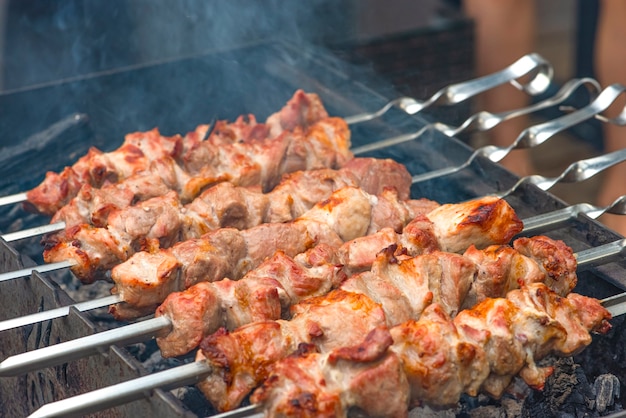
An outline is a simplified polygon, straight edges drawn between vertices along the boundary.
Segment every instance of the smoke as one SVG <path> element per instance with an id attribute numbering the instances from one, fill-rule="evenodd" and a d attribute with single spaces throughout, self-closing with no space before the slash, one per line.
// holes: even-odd
<path id="1" fill-rule="evenodd" d="M 4 27 L 0 27 L 4 40 L 3 63 L 4 89 L 9 90 L 65 78 L 122 67 L 167 60 L 236 46 L 265 39 L 287 39 L 294 43 L 321 44 L 330 39 L 335 41 L 347 38 L 353 30 L 348 22 L 356 4 L 349 0 L 336 2 L 328 0 L 295 1 L 273 0 L 264 1 L 246 0 L 121 0 L 111 1 L 89 0 L 22 0 L 2 2 L 6 16 Z"/>

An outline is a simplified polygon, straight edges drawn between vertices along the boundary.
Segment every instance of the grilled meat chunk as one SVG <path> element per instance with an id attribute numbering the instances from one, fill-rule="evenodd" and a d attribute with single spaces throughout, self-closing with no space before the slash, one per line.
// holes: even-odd
<path id="1" fill-rule="evenodd" d="M 108 153 L 93 148 L 72 166 L 66 168 L 60 173 L 49 172 L 42 183 L 27 193 L 26 209 L 44 214 L 52 215 L 71 200 L 85 183 L 97 188 L 109 183 L 118 182 L 144 171 L 149 170 L 154 161 L 166 159 L 178 162 L 183 170 L 195 174 L 200 174 L 209 162 L 217 162 L 215 150 L 229 149 L 219 156 L 223 158 L 231 157 L 240 160 L 244 157 L 242 150 L 243 144 L 254 144 L 266 139 L 278 138 L 283 132 L 307 128 L 314 123 L 329 116 L 316 94 L 307 94 L 299 90 L 280 111 L 269 117 L 266 124 L 258 124 L 253 116 L 241 117 L 231 124 L 218 123 L 212 134 L 204 140 L 210 126 L 202 125 L 184 137 L 177 135 L 170 137 L 161 136 L 157 129 L 129 134 L 120 148 Z M 321 152 L 321 145 L 306 143 L 291 149 L 286 155 L 301 155 L 316 145 Z M 335 121 L 330 121 L 317 129 L 327 130 Z M 344 153 L 348 152 L 349 144 L 339 143 L 336 146 L 346 146 Z M 340 162 L 337 158 L 329 157 L 334 162 Z M 266 153 L 266 158 L 271 158 L 271 153 Z M 234 146 L 236 151 L 230 149 Z"/>
<path id="2" fill-rule="evenodd" d="M 269 373 L 275 362 L 296 351 L 300 343 L 313 343 L 328 350 L 352 344 L 358 335 L 365 335 L 372 329 L 385 324 L 385 316 L 379 305 L 363 295 L 337 290 L 323 297 L 308 299 L 295 306 L 296 315 L 289 321 L 282 320 L 257 322 L 241 327 L 234 334 L 220 331 L 204 339 L 196 360 L 209 362 L 217 371 L 197 385 L 220 410 L 227 410 L 238 406 L 251 390 L 260 384 Z"/>
<path id="3" fill-rule="evenodd" d="M 182 142 L 193 140 L 207 131 L 208 126 L 200 126 L 184 139 L 179 135 L 168 137 L 161 136 L 157 128 L 146 132 L 137 132 L 126 135 L 124 143 L 117 149 L 109 153 L 105 153 L 93 147 L 71 167 L 67 167 L 60 173 L 48 172 L 43 182 L 27 193 L 26 209 L 48 215 L 52 215 L 73 198 L 84 184 L 88 184 L 94 187 L 98 187 L 127 178 L 148 169 L 152 160 L 163 158 L 177 158 L 179 153 L 182 149 Z"/>
<path id="4" fill-rule="evenodd" d="M 186 354 L 198 346 L 202 338 L 215 332 L 220 328 L 235 329 L 246 324 L 262 320 L 275 320 L 287 315 L 290 306 L 307 298 L 324 294 L 336 287 L 345 279 L 345 274 L 337 261 L 333 246 L 319 245 L 292 258 L 280 251 L 266 260 L 257 268 L 249 272 L 239 282 L 225 279 L 214 282 L 201 282 L 182 292 L 175 292 L 169 295 L 156 311 L 155 316 L 167 316 L 172 324 L 172 330 L 165 336 L 156 339 L 163 357 L 171 357 Z"/>
<path id="5" fill-rule="evenodd" d="M 388 329 L 380 327 L 370 332 L 364 341 L 349 346 L 338 348 L 325 355 L 318 354 L 314 346 L 306 345 L 293 354 L 275 364 L 269 377 L 261 387 L 257 389 L 251 398 L 254 403 L 261 404 L 267 416 L 296 417 L 348 417 L 349 406 L 369 417 L 406 417 L 409 402 L 410 388 L 399 358 L 388 350 L 393 341 Z"/>
<path id="6" fill-rule="evenodd" d="M 495 242 L 508 242 L 522 229 L 522 222 L 518 218 L 516 223 L 511 223 L 511 207 L 502 199 L 493 196 L 470 201 L 465 204 L 446 204 L 435 209 L 427 215 L 435 226 L 435 233 L 442 250 L 452 252 L 462 252 L 472 244 L 479 248 L 483 248 Z M 483 241 L 475 240 L 478 236 L 483 238 Z"/>
<path id="7" fill-rule="evenodd" d="M 44 258 L 47 262 L 75 259 L 75 254 L 80 251 L 80 260 L 90 260 L 92 272 L 105 272 L 117 264 L 124 261 L 135 252 L 159 247 L 166 248 L 182 240 L 197 238 L 210 231 L 227 227 L 246 229 L 265 223 L 287 222 L 294 219 L 313 207 L 316 202 L 326 199 L 335 191 L 343 187 L 363 185 L 366 192 L 381 193 L 376 213 L 381 219 L 376 223 L 401 229 L 405 222 L 405 218 L 413 215 L 415 210 L 421 207 L 437 207 L 436 203 L 423 199 L 407 204 L 398 201 L 390 188 L 395 183 L 402 189 L 397 192 L 402 196 L 409 194 L 410 176 L 403 166 L 390 160 L 366 159 L 357 159 L 355 164 L 362 170 L 366 166 L 369 175 L 358 179 L 352 174 L 350 166 L 339 170 L 326 169 L 302 171 L 288 175 L 272 192 L 264 194 L 257 190 L 241 187 L 235 187 L 232 183 L 224 182 L 208 189 L 188 205 L 183 206 L 175 192 L 171 191 L 162 196 L 149 199 L 123 209 L 109 210 L 107 225 L 102 231 L 94 232 L 94 227 L 88 224 L 68 225 L 65 232 L 47 235 L 42 241 L 45 247 Z M 107 242 L 118 247 L 117 251 L 112 248 L 112 254 L 120 254 L 120 258 L 111 257 L 90 259 L 84 249 L 98 247 L 100 243 L 91 243 L 82 241 L 97 236 L 108 236 Z M 384 175 L 389 172 L 396 172 L 385 181 Z M 90 271 L 84 266 L 80 271 Z"/>
<path id="8" fill-rule="evenodd" d="M 535 362 L 551 353 L 567 357 L 581 350 L 590 343 L 590 332 L 608 332 L 610 315 L 597 300 L 572 293 L 564 299 L 540 283 L 533 283 L 500 299 L 487 299 L 471 309 L 464 310 L 452 320 L 441 305 L 433 304 L 426 308 L 419 320 L 411 320 L 393 327 L 388 333 L 384 328 L 374 328 L 363 342 L 321 353 L 311 349 L 304 353 L 278 362 L 261 388 L 253 394 L 250 400 L 263 406 L 266 416 L 326 416 L 330 410 L 336 416 L 346 416 L 351 407 L 367 411 L 373 405 L 376 416 L 387 417 L 406 416 L 409 405 L 428 404 L 437 407 L 453 406 L 464 392 L 474 396 L 482 392 L 498 398 L 517 373 L 531 386 L 541 388 L 551 369 L 538 367 Z M 379 378 L 372 387 L 360 383 L 369 368 L 371 377 Z M 395 397 L 388 393 L 390 386 L 397 390 Z M 372 390 L 379 388 L 381 396 Z M 398 374 L 398 363 L 403 373 Z"/>

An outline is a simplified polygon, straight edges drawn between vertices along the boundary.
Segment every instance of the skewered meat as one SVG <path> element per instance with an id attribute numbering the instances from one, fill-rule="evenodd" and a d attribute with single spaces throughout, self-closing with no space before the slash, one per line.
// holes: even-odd
<path id="1" fill-rule="evenodd" d="M 338 190 L 293 222 L 264 224 L 242 231 L 231 228 L 223 228 L 206 234 L 200 238 L 181 242 L 169 248 L 151 252 L 139 252 L 111 270 L 111 276 L 116 283 L 115 290 L 126 303 L 113 309 L 115 316 L 126 317 L 122 309 L 126 307 L 154 309 L 170 292 L 183 290 L 200 281 L 215 281 L 227 277 L 236 281 L 280 249 L 291 257 L 321 243 L 338 247 L 345 241 L 376 232 L 371 229 L 382 226 L 372 223 L 372 219 L 388 219 L 385 226 L 400 230 L 411 218 L 410 205 L 401 206 L 401 213 L 385 213 L 383 217 L 375 214 L 379 211 L 397 207 L 378 203 L 389 199 L 398 200 L 396 192 L 388 189 L 379 196 L 370 195 L 357 188 L 349 187 Z M 89 259 L 85 263 L 76 267 L 90 268 Z"/>
<path id="2" fill-rule="evenodd" d="M 298 90 L 281 110 L 268 118 L 265 124 L 259 124 L 252 115 L 238 118 L 235 123 L 218 122 L 209 138 L 203 141 L 210 127 L 202 125 L 183 138 L 179 135 L 168 137 L 161 136 L 157 129 L 127 135 L 123 145 L 115 151 L 105 153 L 94 148 L 71 167 L 67 167 L 60 173 L 49 172 L 42 183 L 27 193 L 26 209 L 45 214 L 52 215 L 76 195 L 85 183 L 97 188 L 107 183 L 119 181 L 149 169 L 153 161 L 162 159 L 178 161 L 186 171 L 196 174 L 200 173 L 208 161 L 215 156 L 215 149 L 230 147 L 240 142 L 252 144 L 267 139 L 271 140 L 281 135 L 285 131 L 292 131 L 298 128 L 306 128 L 318 121 L 329 116 L 318 96 Z M 234 158 L 241 159 L 241 154 L 229 154 Z M 301 151 L 293 150 L 294 155 Z"/>
<path id="3" fill-rule="evenodd" d="M 341 257 L 342 252 L 327 246 L 318 246 L 292 258 L 279 251 L 238 281 L 222 280 L 211 283 L 199 283 L 182 292 L 175 292 L 169 295 L 156 311 L 156 316 L 167 316 L 172 325 L 169 334 L 156 338 L 163 357 L 182 356 L 197 347 L 202 338 L 216 331 L 221 325 L 230 330 L 257 320 L 287 318 L 290 307 L 307 297 L 322 295 L 343 283 L 342 289 L 366 294 L 381 304 L 393 323 L 402 322 L 417 315 L 429 301 L 421 294 L 433 292 L 433 298 L 445 304 L 449 313 L 459 311 L 455 301 L 464 300 L 461 308 L 473 306 L 477 300 L 503 294 L 524 284 L 542 282 L 554 285 L 559 294 L 566 295 L 576 284 L 575 263 L 555 281 L 541 270 L 542 259 L 523 256 L 509 246 L 494 245 L 479 251 L 473 245 L 471 253 L 477 261 L 453 254 L 429 250 L 432 254 L 405 260 L 408 266 L 391 262 L 394 257 L 417 256 L 423 252 L 408 253 L 395 245 L 386 249 L 387 241 L 381 240 L 378 248 L 368 247 L 364 250 L 374 253 L 385 250 L 385 259 L 367 267 L 371 272 L 348 278 L 353 270 Z M 562 243 L 539 235 L 525 241 L 540 242 L 546 247 L 549 242 L 554 250 L 563 252 L 562 259 L 575 260 L 571 250 Z M 456 280 L 437 284 L 423 280 L 438 277 L 452 277 Z M 485 270 L 494 276 L 494 282 L 490 287 L 486 281 Z M 511 277 L 504 285 L 498 281 L 502 277 Z M 500 255 L 495 264 L 491 257 L 494 253 Z M 262 291 L 265 296 L 263 301 L 259 295 Z M 250 289 L 256 290 L 254 296 Z"/>
<path id="4" fill-rule="evenodd" d="M 518 238 L 513 243 L 513 249 L 506 246 L 493 246 L 483 250 L 478 250 L 475 246 L 471 246 L 465 251 L 464 255 L 476 263 L 479 267 L 478 275 L 466 300 L 465 307 L 469 308 L 482 300 L 476 295 L 483 295 L 482 298 L 499 297 L 508 291 L 521 285 L 517 282 L 519 276 L 528 278 L 524 283 L 542 282 L 562 296 L 570 293 L 576 284 L 576 261 L 571 248 L 561 241 L 556 241 L 544 236 L 537 236 L 530 238 Z"/>
<path id="5" fill-rule="evenodd" d="M 181 163 L 172 158 L 163 157 L 152 161 L 149 167 L 117 183 L 106 184 L 99 188 L 86 184 L 68 204 L 58 210 L 53 217 L 52 222 L 67 221 L 69 226 L 84 223 L 106 227 L 109 214 L 114 210 L 127 207 L 137 202 L 162 195 L 171 189 L 176 192 L 182 203 L 188 203 L 209 186 L 227 181 L 236 185 L 261 187 L 266 192 L 275 187 L 284 173 L 319 168 L 335 168 L 343 165 L 352 158 L 349 151 L 350 133 L 344 121 L 338 118 L 325 118 L 304 130 L 285 131 L 276 138 L 255 139 L 247 141 L 233 141 L 219 147 L 211 146 L 215 141 L 205 141 L 199 144 L 204 149 L 196 148 L 189 158 L 198 159 L 201 154 L 206 159 L 191 165 L 198 165 L 198 169 L 189 169 L 188 159 Z"/>
<path id="6" fill-rule="evenodd" d="M 199 216 L 191 227 L 196 224 L 203 232 L 220 227 L 233 226 L 242 229 L 255 225 L 256 218 L 266 218 L 265 222 L 277 222 L 290 220 L 307 210 L 329 193 L 343 185 L 358 185 L 370 194 L 379 194 L 385 187 L 394 186 L 403 200 L 409 198 L 411 178 L 404 166 L 389 159 L 357 158 L 349 161 L 341 170 L 323 169 L 302 171 L 286 174 L 281 181 L 271 192 L 264 194 L 252 188 L 238 187 L 229 182 L 223 182 L 205 190 L 192 202 L 186 205 L 187 217 Z M 110 216 L 119 216 L 120 211 L 132 211 L 134 207 L 141 207 L 145 200 L 157 201 L 170 190 L 164 185 L 154 190 L 155 197 L 148 199 L 142 198 L 135 206 L 126 206 L 133 198 L 121 196 L 117 193 L 100 198 L 106 194 L 118 191 L 115 187 L 92 190 L 86 186 L 81 192 L 97 192 L 92 196 L 73 200 L 54 215 L 52 222 L 64 221 L 67 228 L 87 223 L 100 227 L 110 225 Z M 44 244 L 50 244 L 62 240 L 61 233 L 46 237 Z M 133 195 L 150 190 L 151 186 L 136 187 Z M 94 212 L 90 212 L 92 206 L 77 204 L 81 202 L 93 202 Z M 209 227 L 201 228 L 208 223 Z"/>
<path id="7" fill-rule="evenodd" d="M 161 136 L 157 128 L 146 132 L 138 132 L 126 135 L 124 143 L 115 151 L 105 153 L 93 147 L 71 167 L 66 167 L 61 173 L 47 172 L 43 182 L 27 193 L 27 201 L 24 206 L 27 210 L 48 215 L 52 215 L 76 195 L 85 183 L 97 187 L 109 182 L 114 182 L 148 169 L 151 160 L 168 156 L 174 158 L 181 149 L 182 138 L 178 135 L 167 137 Z M 187 141 L 198 140 L 206 135 L 209 126 L 200 126 L 185 137 Z"/>
<path id="8" fill-rule="evenodd" d="M 320 205 L 308 211 L 291 223 L 274 223 L 262 224 L 250 229 L 239 231 L 233 228 L 223 228 L 210 232 L 199 238 L 179 242 L 168 251 L 153 245 L 147 245 L 148 252 L 137 252 L 129 259 L 132 248 L 123 245 L 107 229 L 91 227 L 78 229 L 73 241 L 54 247 L 46 252 L 46 261 L 73 260 L 77 263 L 71 270 L 86 283 L 101 277 L 102 266 L 116 265 L 121 260 L 128 260 L 112 270 L 113 279 L 132 273 L 132 277 L 146 283 L 155 280 L 149 275 L 152 271 L 142 271 L 146 260 L 152 260 L 155 269 L 161 264 L 177 269 L 184 264 L 182 281 L 191 284 L 209 273 L 203 269 L 213 266 L 210 271 L 216 274 L 228 272 L 238 279 L 249 267 L 250 263 L 257 264 L 264 258 L 271 255 L 276 249 L 289 248 L 292 255 L 299 253 L 322 239 L 340 240 L 343 236 L 350 239 L 364 234 L 369 229 L 373 206 L 383 210 L 389 208 L 376 202 L 398 198 L 392 190 L 386 191 L 378 198 L 353 187 L 338 190 Z M 411 218 L 407 206 L 399 216 L 386 213 L 390 225 L 399 229 Z M 214 266 L 232 264 L 227 270 L 222 271 Z M 230 259 L 218 262 L 221 252 Z M 403 221 L 396 225 L 390 222 L 396 222 L 398 217 Z M 203 267 L 196 267 L 202 262 L 208 264 Z M 169 275 L 175 272 L 166 270 L 164 274 Z M 225 247 L 220 247 L 220 241 L 224 241 Z M 217 277 L 211 280 L 223 278 L 227 274 Z"/>
<path id="9" fill-rule="evenodd" d="M 423 202 L 416 206 L 395 204 L 380 204 L 388 200 L 398 201 L 397 196 L 389 190 L 377 197 L 369 195 L 356 188 L 343 188 L 293 222 L 278 224 L 264 224 L 242 232 L 227 228 L 208 233 L 199 239 L 184 241 L 170 248 L 153 252 L 141 252 L 134 254 L 129 260 L 112 268 L 111 275 L 116 284 L 116 290 L 125 302 L 112 311 L 121 318 L 126 316 L 121 309 L 127 307 L 154 309 L 170 292 L 183 290 L 200 281 L 214 281 L 227 277 L 236 281 L 279 249 L 292 257 L 319 243 L 339 246 L 345 241 L 371 234 L 378 228 L 389 227 L 398 232 L 416 215 L 411 211 L 424 209 Z M 521 230 L 521 223 L 510 206 L 503 200 L 491 197 L 458 204 L 466 208 L 469 217 L 476 218 L 470 208 L 479 207 L 482 214 L 489 205 L 509 221 L 509 227 L 495 243 L 505 243 Z M 476 224 L 464 224 L 457 227 L 471 228 L 475 233 L 484 233 L 488 228 L 476 228 Z M 389 213 L 389 209 L 401 211 Z M 488 217 L 484 220 L 488 223 L 492 219 Z M 379 224 L 384 220 L 386 225 Z"/>
<path id="10" fill-rule="evenodd" d="M 175 292 L 169 295 L 156 311 L 156 316 L 167 316 L 173 325 L 169 334 L 156 338 L 163 357 L 183 356 L 198 346 L 202 338 L 215 332 L 221 327 L 231 330 L 252 322 L 279 318 L 288 311 L 289 306 L 307 298 L 325 294 L 345 280 L 346 275 L 337 257 L 334 246 L 319 245 L 292 258 L 280 250 L 256 268 L 237 281 L 226 279 L 213 282 L 201 282 L 182 292 Z"/>
<path id="11" fill-rule="evenodd" d="M 344 325 L 366 314 L 357 311 L 353 312 L 334 312 L 334 305 L 328 300 L 351 300 L 349 295 L 361 295 L 378 304 L 385 314 L 385 320 L 371 323 L 374 327 L 383 325 L 391 327 L 409 320 L 418 318 L 427 307 L 435 303 L 449 315 L 454 315 L 461 309 L 479 267 L 462 255 L 450 253 L 433 253 L 410 258 L 397 256 L 388 252 L 382 252 L 370 271 L 353 276 L 343 283 L 340 289 L 332 291 L 325 296 L 309 299 L 291 307 L 292 320 L 262 321 L 244 326 L 230 333 L 219 331 L 203 340 L 197 359 L 208 361 L 215 371 L 199 385 L 209 400 L 220 409 L 229 409 L 237 406 L 245 396 L 266 378 L 270 365 L 294 352 L 300 343 L 313 344 L 323 353 L 340 346 L 331 336 L 336 331 L 334 327 L 351 334 L 354 342 L 362 332 L 352 334 Z M 312 306 L 324 305 L 324 313 L 319 318 L 310 314 Z M 531 277 L 518 277 L 518 283 L 531 285 L 538 279 Z M 263 342 L 247 340 L 263 334 Z M 573 272 L 563 277 L 575 278 Z M 541 238 L 545 243 L 549 240 Z"/>
<path id="12" fill-rule="evenodd" d="M 267 416 L 347 416 L 349 408 L 356 408 L 375 416 L 406 416 L 408 406 L 426 403 L 438 407 L 455 405 L 463 392 L 475 397 L 480 391 L 499 398 L 515 375 L 519 374 L 530 386 L 541 389 L 552 368 L 539 368 L 535 362 L 551 353 L 564 356 L 573 355 L 590 344 L 592 332 L 605 333 L 610 329 L 610 315 L 596 300 L 573 293 L 563 298 L 541 283 L 535 283 L 509 293 L 506 298 L 489 299 L 451 319 L 441 305 L 433 304 L 426 308 L 419 320 L 413 320 L 397 325 L 388 332 L 382 327 L 374 329 L 361 343 L 355 333 L 355 343 L 323 353 L 307 353 L 307 346 L 301 349 L 303 356 L 295 355 L 275 364 L 268 379 L 251 397 L 251 401 L 262 405 Z"/>
<path id="13" fill-rule="evenodd" d="M 220 410 L 228 410 L 236 407 L 251 390 L 258 386 L 269 373 L 275 362 L 296 351 L 300 342 L 313 342 L 326 350 L 354 344 L 355 336 L 365 335 L 374 328 L 385 325 L 385 316 L 382 307 L 366 296 L 337 289 L 324 296 L 306 299 L 293 307 L 296 313 L 290 321 L 261 321 L 238 328 L 236 332 L 228 333 L 224 328 L 202 340 L 201 348 L 196 357 L 196 361 L 206 361 L 215 369 L 213 373 L 197 385 L 211 402 Z"/>
<path id="14" fill-rule="evenodd" d="M 208 189 L 188 205 L 183 206 L 175 192 L 171 191 L 164 195 L 109 213 L 106 228 L 100 228 L 87 224 L 71 225 L 66 221 L 66 231 L 46 236 L 42 241 L 45 247 L 43 259 L 47 262 L 66 260 L 75 253 L 72 247 L 85 248 L 96 248 L 103 245 L 113 247 L 109 253 L 100 258 L 91 257 L 94 269 L 105 271 L 125 260 L 136 251 L 155 247 L 166 248 L 182 240 L 197 238 L 210 231 L 226 227 L 245 229 L 264 223 L 286 222 L 298 217 L 311 208 L 317 202 L 328 198 L 332 192 L 347 186 L 356 186 L 371 194 L 382 194 L 386 188 L 396 185 L 400 198 L 408 198 L 411 178 L 404 166 L 393 161 L 367 158 L 352 160 L 341 170 L 324 169 L 301 171 L 287 175 L 273 191 L 265 194 L 257 190 L 236 186 L 226 181 Z M 436 206 L 434 202 L 423 200 L 424 205 Z M 89 243 L 88 239 L 96 239 L 96 243 Z"/>

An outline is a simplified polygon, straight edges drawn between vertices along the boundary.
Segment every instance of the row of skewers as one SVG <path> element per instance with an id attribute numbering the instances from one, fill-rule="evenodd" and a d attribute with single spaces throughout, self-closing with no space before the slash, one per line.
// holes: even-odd
<path id="1" fill-rule="evenodd" d="M 399 414 L 415 401 L 438 402 L 416 388 L 407 368 L 424 331 L 408 331 L 414 327 L 461 329 L 449 344 L 474 353 L 441 361 L 453 367 L 471 363 L 472 376 L 446 376 L 455 387 L 446 404 L 463 391 L 474 394 L 481 389 L 498 397 L 514 374 L 526 369 L 527 381 L 538 388 L 548 372 L 534 369 L 534 360 L 554 350 L 567 356 L 589 343 L 589 332 L 608 330 L 609 313 L 593 300 L 569 294 L 575 284 L 576 258 L 563 243 L 541 236 L 516 240 L 514 247 L 506 246 L 523 227 L 512 208 L 501 198 L 487 197 L 459 204 L 441 205 L 424 199 L 408 200 L 412 178 L 403 166 L 389 160 L 352 159 L 348 127 L 344 119 L 329 118 L 317 96 L 298 91 L 282 110 L 259 124 L 254 117 L 240 118 L 234 123 L 218 122 L 209 135 L 205 126 L 184 137 L 161 137 L 157 131 L 130 135 L 120 149 L 106 155 L 95 150 L 58 176 L 50 174 L 42 186 L 29 193 L 27 207 L 49 214 L 69 227 L 44 238 L 46 262 L 71 259 L 72 271 L 86 283 L 111 276 L 120 302 L 110 309 L 118 319 L 131 319 L 154 312 L 163 325 L 156 338 L 165 356 L 180 356 L 200 346 L 196 359 L 210 370 L 210 376 L 198 385 L 218 409 L 234 409 L 259 383 L 267 382 L 252 398 L 276 413 L 302 414 L 345 413 L 354 406 L 375 414 L 376 393 L 384 394 L 380 387 L 358 385 L 381 372 L 387 388 L 400 387 L 392 401 Z M 509 319 L 493 343 L 496 354 L 477 348 L 489 346 L 492 332 L 476 318 L 493 320 L 506 314 Z M 487 298 L 502 297 L 522 284 L 524 288 L 506 301 L 489 299 L 451 322 L 451 317 Z M 311 384 L 314 390 L 289 392 L 291 377 Z M 514 359 L 515 366 L 501 370 L 498 359 L 503 353 Z M 10 364 L 2 363 L 0 370 L 10 371 Z M 510 352 L 496 350 L 509 343 Z M 43 203 L 41 196 L 58 198 Z M 425 321 L 413 323 L 425 312 Z M 282 174 L 294 172 L 279 183 Z"/>

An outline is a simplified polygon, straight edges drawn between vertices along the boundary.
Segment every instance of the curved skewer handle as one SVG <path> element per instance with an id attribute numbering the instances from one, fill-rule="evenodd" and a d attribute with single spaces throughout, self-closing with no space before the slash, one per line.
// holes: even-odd
<path id="1" fill-rule="evenodd" d="M 401 97 L 388 103 L 377 111 L 350 116 L 344 118 L 349 125 L 355 124 L 375 119 L 381 116 L 394 106 L 398 106 L 408 114 L 413 115 L 435 104 L 444 104 L 448 105 L 460 103 L 479 94 L 505 84 L 509 83 L 528 94 L 535 95 L 542 93 L 547 89 L 552 79 L 554 71 L 550 63 L 535 52 L 522 57 L 512 64 L 504 69 L 488 75 L 445 87 L 438 91 L 426 101 L 419 101 L 409 97 Z M 532 78 L 526 84 L 521 84 L 518 79 L 530 74 Z"/>

